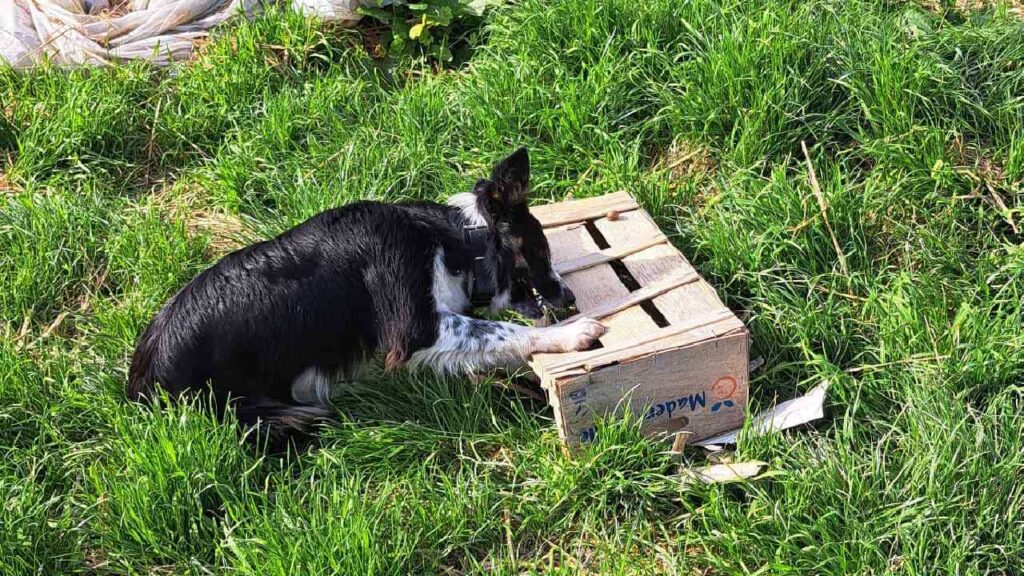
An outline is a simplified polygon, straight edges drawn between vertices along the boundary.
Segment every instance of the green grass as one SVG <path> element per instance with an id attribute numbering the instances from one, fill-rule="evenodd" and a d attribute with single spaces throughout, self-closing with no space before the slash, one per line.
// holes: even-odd
<path id="1" fill-rule="evenodd" d="M 278 12 L 223 32 L 195 61 L 162 71 L 135 66 L 112 70 L 0 72 L 0 471 L 0 574 L 665 574 L 1018 574 L 1024 564 L 1024 246 L 1024 129 L 1024 22 L 1005 6 L 936 12 L 902 1 L 523 0 L 490 15 L 472 57 L 457 69 L 435 71 L 401 58 L 382 63 L 366 57 L 358 37 Z M 245 240 L 266 237 L 331 206 L 358 199 L 441 198 L 468 187 L 493 161 L 522 143 L 531 148 L 535 194 L 553 200 L 631 189 L 735 309 L 749 311 L 756 351 L 767 363 L 751 382 L 753 410 L 831 380 L 826 419 L 813 428 L 744 442 L 737 457 L 768 461 L 772 476 L 740 485 L 681 488 L 664 445 L 641 439 L 630 422 L 611 423 L 594 446 L 571 459 L 561 452 L 546 406 L 493 387 L 426 375 L 369 376 L 340 403 L 345 419 L 302 455 L 264 455 L 243 446 L 234 430 L 195 406 L 150 410 L 123 402 L 121 393 L 134 338 L 163 300 L 221 253 L 225 225 Z M 811 189 L 801 141 L 808 145 L 842 263 Z"/>

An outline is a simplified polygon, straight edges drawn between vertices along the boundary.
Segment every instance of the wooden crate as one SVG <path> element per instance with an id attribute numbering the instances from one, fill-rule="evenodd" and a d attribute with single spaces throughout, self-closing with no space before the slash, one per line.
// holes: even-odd
<path id="1" fill-rule="evenodd" d="M 701 278 L 683 255 L 670 244 L 651 218 L 628 193 L 621 192 L 599 197 L 534 207 L 531 211 L 541 221 L 550 244 L 555 268 L 575 293 L 580 314 L 600 319 L 610 330 L 600 339 L 601 347 L 583 352 L 536 355 L 530 363 L 548 394 L 561 438 L 572 446 L 595 438 L 595 417 L 630 410 L 644 417 L 643 432 L 653 436 L 687 430 L 694 441 L 742 426 L 748 391 L 748 332 L 740 320 L 721 302 L 713 288 Z"/>

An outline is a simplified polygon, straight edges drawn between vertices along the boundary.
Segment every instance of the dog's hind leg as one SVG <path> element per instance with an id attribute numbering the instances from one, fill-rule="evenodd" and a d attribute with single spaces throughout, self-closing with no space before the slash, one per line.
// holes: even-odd
<path id="1" fill-rule="evenodd" d="M 322 425 L 336 421 L 336 413 L 326 406 L 297 405 L 266 398 L 244 398 L 235 404 L 235 412 L 239 422 L 256 433 L 246 436 L 249 440 L 264 443 L 269 450 L 274 451 L 282 450 L 292 441 L 304 442 L 313 437 L 318 428 Z"/>
<path id="2" fill-rule="evenodd" d="M 551 352 L 566 352 L 588 349 L 606 331 L 605 327 L 595 320 L 583 319 L 569 324 L 542 328 L 533 328 L 508 323 L 472 318 L 452 313 L 439 313 L 438 337 L 432 345 L 414 352 L 408 362 L 413 366 L 427 366 L 444 373 L 479 371 L 497 367 L 505 367 L 520 364 L 536 353 Z"/>
<path id="3" fill-rule="evenodd" d="M 292 399 L 301 404 L 317 406 L 328 406 L 334 398 L 338 396 L 345 384 L 352 379 L 355 373 L 354 369 L 347 372 L 329 369 L 319 366 L 311 366 L 305 370 L 292 382 L 290 391 Z"/>
<path id="4" fill-rule="evenodd" d="M 339 382 L 334 373 L 317 366 L 311 366 L 304 370 L 292 382 L 292 400 L 301 404 L 306 404 L 316 406 L 325 406 L 331 403 L 331 399 L 335 394 Z"/>

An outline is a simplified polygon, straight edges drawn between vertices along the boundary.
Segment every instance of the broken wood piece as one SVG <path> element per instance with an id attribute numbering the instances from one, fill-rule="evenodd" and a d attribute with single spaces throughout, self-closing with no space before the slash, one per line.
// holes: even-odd
<path id="1" fill-rule="evenodd" d="M 819 419 L 823 417 L 823 404 L 829 381 L 824 380 L 804 395 L 779 404 L 772 408 L 764 410 L 753 419 L 747 434 L 757 436 L 784 430 Z M 701 440 L 696 444 L 712 450 L 720 450 L 722 445 L 729 444 L 735 444 L 738 436 L 742 429 L 738 428 L 714 437 Z"/>
<path id="2" fill-rule="evenodd" d="M 749 361 L 748 366 L 748 372 L 752 373 L 758 370 L 765 364 L 765 360 L 761 355 Z"/>
<path id="3" fill-rule="evenodd" d="M 670 455 L 677 460 L 682 458 L 683 453 L 687 440 L 691 433 L 687 431 L 678 431 L 674 434 L 673 443 L 670 451 Z"/>

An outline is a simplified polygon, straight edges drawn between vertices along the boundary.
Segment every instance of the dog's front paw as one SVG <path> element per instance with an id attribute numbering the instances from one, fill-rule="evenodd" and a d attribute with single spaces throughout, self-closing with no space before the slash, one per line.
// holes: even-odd
<path id="1" fill-rule="evenodd" d="M 596 320 L 589 318 L 584 318 L 563 326 L 559 326 L 551 329 L 558 331 L 553 341 L 553 352 L 563 352 L 580 351 L 588 349 L 607 331 L 606 327 Z"/>

